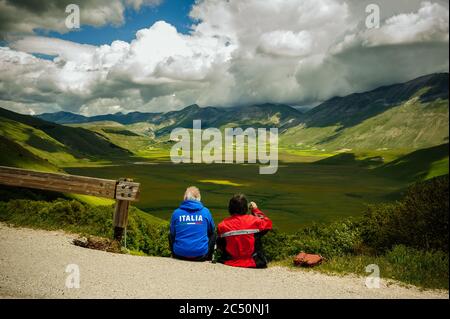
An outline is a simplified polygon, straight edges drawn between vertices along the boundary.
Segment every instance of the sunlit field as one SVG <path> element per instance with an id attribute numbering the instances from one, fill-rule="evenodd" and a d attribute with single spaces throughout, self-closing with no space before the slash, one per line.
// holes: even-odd
<path id="1" fill-rule="evenodd" d="M 407 185 L 405 183 L 378 176 L 372 171 L 354 164 L 334 165 L 303 163 L 281 163 L 277 173 L 273 175 L 260 175 L 258 165 L 171 164 L 166 161 L 151 165 L 138 164 L 98 167 L 77 167 L 65 168 L 68 173 L 106 178 L 130 177 L 142 184 L 140 201 L 134 205 L 145 211 L 163 219 L 168 219 L 181 200 L 186 186 L 197 185 L 201 190 L 204 204 L 210 208 L 216 222 L 228 216 L 227 209 L 228 201 L 232 194 L 240 192 L 245 193 L 249 199 L 257 202 L 262 210 L 267 212 L 279 229 L 291 232 L 297 230 L 299 226 L 317 222 L 336 220 L 346 217 L 360 215 L 368 203 L 374 203 L 391 199 Z"/>

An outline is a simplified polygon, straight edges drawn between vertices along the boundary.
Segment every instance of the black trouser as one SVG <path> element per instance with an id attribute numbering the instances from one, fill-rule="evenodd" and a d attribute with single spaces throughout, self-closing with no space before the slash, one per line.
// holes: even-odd
<path id="1" fill-rule="evenodd" d="M 264 253 L 261 239 L 263 235 L 267 234 L 267 231 L 263 231 L 254 235 L 255 240 L 255 244 L 254 251 L 251 257 L 254 259 L 256 268 L 267 268 L 267 260 Z M 217 247 L 220 252 L 220 258 L 218 261 L 221 263 L 225 263 L 227 260 L 231 260 L 232 258 L 226 250 L 226 239 L 220 236 L 217 240 Z"/>
<path id="2" fill-rule="evenodd" d="M 208 247 L 208 251 L 206 255 L 195 257 L 185 257 L 176 255 L 173 250 L 173 241 L 171 235 L 170 233 L 169 235 L 169 243 L 171 252 L 173 257 L 177 259 L 192 261 L 201 261 L 212 260 L 212 254 L 213 256 L 217 235 L 214 233 L 209 236 Z"/>

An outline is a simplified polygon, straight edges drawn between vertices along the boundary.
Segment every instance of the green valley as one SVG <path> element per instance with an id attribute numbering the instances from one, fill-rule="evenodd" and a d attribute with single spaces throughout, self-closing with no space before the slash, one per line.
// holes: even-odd
<path id="1" fill-rule="evenodd" d="M 180 201 L 185 187 L 196 184 L 202 190 L 204 201 L 218 221 L 227 216 L 227 201 L 233 193 L 242 192 L 258 203 L 273 219 L 277 228 L 294 233 L 299 227 L 317 222 L 337 221 L 347 217 L 360 216 L 368 204 L 389 202 L 400 198 L 407 187 L 413 182 L 448 174 L 448 74 L 434 74 L 400 84 L 329 100 L 308 111 L 299 111 L 287 105 L 267 104 L 228 108 L 189 106 L 182 110 L 165 113 L 120 113 L 90 117 L 64 112 L 45 114 L 33 117 L 0 109 L 0 123 L 1 141 L 0 164 L 47 171 L 63 171 L 74 174 L 115 179 L 128 176 L 142 184 L 142 196 L 136 206 L 147 213 L 167 220 Z M 169 140 L 169 132 L 176 127 L 192 128 L 192 119 L 202 119 L 202 127 L 217 127 L 222 130 L 226 127 L 279 127 L 279 169 L 275 175 L 259 175 L 257 164 L 172 164 L 169 153 L 174 142 Z M 108 203 L 91 198 L 75 197 L 80 200 L 93 204 Z"/>

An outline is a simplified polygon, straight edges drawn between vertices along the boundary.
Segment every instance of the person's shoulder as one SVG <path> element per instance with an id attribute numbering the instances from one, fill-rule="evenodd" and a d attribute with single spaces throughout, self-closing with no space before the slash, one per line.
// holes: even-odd
<path id="1" fill-rule="evenodd" d="M 207 214 L 211 215 L 211 213 L 209 209 L 205 206 L 202 206 L 204 207 L 200 210 L 205 214 Z"/>
<path id="2" fill-rule="evenodd" d="M 236 218 L 236 216 L 227 216 L 229 217 L 225 217 L 219 224 L 220 226 L 220 224 L 224 225 L 228 223 L 230 221 Z"/>
<path id="3" fill-rule="evenodd" d="M 173 211 L 172 216 L 177 216 L 175 215 L 183 214 L 184 212 L 184 210 L 179 207 L 177 208 Z"/>
<path id="4" fill-rule="evenodd" d="M 219 222 L 217 226 L 217 230 L 220 232 L 225 226 L 226 228 L 227 220 L 229 218 L 226 218 L 224 219 L 220 222 Z"/>
<path id="5" fill-rule="evenodd" d="M 250 214 L 241 215 L 243 216 L 242 218 L 248 221 L 259 221 L 261 218 L 250 213 Z"/>

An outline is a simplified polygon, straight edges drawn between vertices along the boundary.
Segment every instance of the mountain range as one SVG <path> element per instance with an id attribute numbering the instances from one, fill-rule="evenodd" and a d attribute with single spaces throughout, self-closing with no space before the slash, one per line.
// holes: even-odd
<path id="1" fill-rule="evenodd" d="M 44 113 L 35 117 L 60 124 L 79 124 L 92 123 L 89 128 L 95 127 L 96 123 L 103 126 L 106 122 L 124 126 L 128 130 L 141 135 L 164 137 L 175 127 L 191 128 L 193 119 L 201 119 L 203 128 L 212 127 L 222 128 L 226 126 L 253 127 L 278 127 L 282 135 L 282 141 L 286 146 L 333 150 L 347 149 L 410 148 L 418 149 L 448 142 L 448 117 L 449 73 L 439 73 L 423 76 L 407 82 L 378 88 L 374 90 L 330 99 L 309 110 L 302 112 L 288 105 L 270 103 L 237 107 L 200 107 L 196 104 L 188 106 L 181 110 L 164 113 L 149 113 L 139 112 L 108 114 L 88 117 L 68 112 Z"/>
<path id="2" fill-rule="evenodd" d="M 173 142 L 169 141 L 169 132 L 176 127 L 192 128 L 192 120 L 202 119 L 202 128 L 215 127 L 222 129 L 226 127 L 279 127 L 281 148 L 293 151 L 342 152 L 361 151 L 398 150 L 403 154 L 448 143 L 449 127 L 448 85 L 449 73 L 442 73 L 424 76 L 408 82 L 382 87 L 371 91 L 333 98 L 309 110 L 300 111 L 288 105 L 270 103 L 237 107 L 200 107 L 194 104 L 177 111 L 162 113 L 131 112 L 127 114 L 119 113 L 88 117 L 67 112 L 50 113 L 33 116 L 20 114 L 0 108 L 0 165 L 31 167 L 46 170 L 57 170 L 61 167 L 94 161 L 110 162 L 116 159 L 125 159 L 131 156 L 146 156 L 155 149 L 167 150 Z"/>

